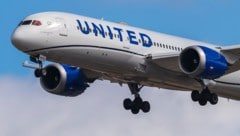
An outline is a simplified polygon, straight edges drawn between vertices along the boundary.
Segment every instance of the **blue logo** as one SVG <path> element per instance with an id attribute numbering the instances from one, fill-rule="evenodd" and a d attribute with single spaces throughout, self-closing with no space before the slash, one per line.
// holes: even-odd
<path id="1" fill-rule="evenodd" d="M 82 33 L 86 35 L 90 34 L 91 30 L 95 35 L 96 36 L 100 36 L 103 38 L 108 38 L 112 40 L 114 39 L 114 35 L 117 35 L 120 42 L 123 42 L 123 39 L 126 38 L 126 39 L 129 38 L 129 40 L 130 44 L 137 45 L 141 44 L 144 47 L 151 47 L 153 44 L 152 39 L 147 34 L 141 33 L 137 33 L 131 30 L 123 30 L 122 28 L 106 26 L 102 26 L 102 24 L 96 24 L 92 22 L 93 23 L 90 23 L 86 21 L 81 22 L 80 20 L 77 20 L 77 23 L 79 28 Z M 126 36 L 127 34 L 127 37 L 124 37 L 124 32 Z M 107 36 L 106 34 L 107 32 Z"/>

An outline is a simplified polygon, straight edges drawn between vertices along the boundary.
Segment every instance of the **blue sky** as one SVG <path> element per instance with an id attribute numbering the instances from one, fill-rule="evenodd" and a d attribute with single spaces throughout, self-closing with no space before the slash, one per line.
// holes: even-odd
<path id="1" fill-rule="evenodd" d="M 103 18 L 106 20 L 118 22 L 124 21 L 131 25 L 156 31 L 175 35 L 202 41 L 223 45 L 234 44 L 240 43 L 239 37 L 240 27 L 239 28 L 240 18 L 239 16 L 240 10 L 238 6 L 240 2 L 236 0 L 223 0 L 213 1 L 203 0 L 199 1 L 191 0 L 151 0 L 147 1 L 141 0 L 134 0 L 130 1 L 124 0 L 119 1 L 115 0 L 82 1 L 70 0 L 50 0 L 52 1 L 44 0 L 23 0 L 19 1 L 13 0 L 8 0 L 0 5 L 0 16 L 2 20 L 0 28 L 1 32 L 1 44 L 0 48 L 2 52 L 0 57 L 6 59 L 2 61 L 3 63 L 0 70 L 0 75 L 16 74 L 23 76 L 29 71 L 20 67 L 23 60 L 28 59 L 26 55 L 16 50 L 10 43 L 10 37 L 17 24 L 26 16 L 35 13 L 45 11 L 61 11 L 74 13 L 97 18 Z"/>
<path id="2" fill-rule="evenodd" d="M 0 3 L 0 15 L 1 21 L 0 26 L 1 34 L 0 57 L 2 61 L 0 67 L 0 135 L 16 136 L 37 135 L 37 136 L 68 135 L 121 136 L 139 135 L 140 136 L 156 136 L 163 135 L 167 136 L 180 135 L 190 136 L 211 135 L 226 136 L 224 135 L 238 136 L 240 132 L 240 121 L 239 117 L 240 111 L 240 103 L 236 101 L 229 102 L 225 99 L 220 99 L 219 105 L 202 107 L 191 101 L 189 93 L 168 91 L 163 89 L 149 88 L 143 88 L 143 95 L 144 99 L 151 101 L 153 111 L 148 114 L 142 114 L 134 116 L 122 108 L 122 100 L 130 96 L 127 86 L 120 87 L 116 84 L 111 84 L 106 81 L 98 81 L 89 88 L 84 95 L 74 98 L 68 98 L 56 96 L 45 92 L 40 86 L 38 80 L 33 77 L 33 71 L 26 69 L 21 66 L 23 61 L 29 57 L 11 46 L 10 37 L 17 24 L 26 16 L 35 13 L 45 11 L 60 11 L 69 12 L 116 22 L 125 21 L 130 25 L 165 33 L 184 37 L 196 40 L 222 45 L 240 44 L 240 15 L 239 0 L 161 0 L 97 0 L 93 1 L 61 0 L 8 0 Z"/>

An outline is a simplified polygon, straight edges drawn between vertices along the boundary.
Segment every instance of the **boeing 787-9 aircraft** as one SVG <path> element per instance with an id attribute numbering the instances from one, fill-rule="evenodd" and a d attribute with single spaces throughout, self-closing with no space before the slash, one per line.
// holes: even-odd
<path id="1" fill-rule="evenodd" d="M 29 55 L 30 59 L 33 63 L 24 62 L 24 67 L 35 68 L 35 76 L 40 78 L 40 82 L 43 89 L 50 93 L 65 96 L 77 96 L 81 94 L 96 80 L 108 80 L 114 83 L 127 84 L 131 92 L 134 96 L 134 101 L 128 98 L 123 101 L 123 105 L 126 110 L 130 110 L 133 114 L 137 114 L 141 110 L 146 113 L 150 111 L 150 105 L 148 101 L 143 101 L 139 93 L 141 89 L 145 86 L 184 91 L 191 91 L 191 99 L 203 106 L 209 103 L 215 105 L 218 101 L 218 96 L 224 97 L 230 99 L 240 100 L 240 45 L 230 46 L 221 46 L 187 39 L 160 33 L 129 26 L 123 23 L 115 23 L 83 16 L 68 13 L 58 12 L 45 12 L 28 16 L 22 20 L 12 35 L 11 40 L 14 46 L 23 52 Z M 44 66 L 46 60 L 54 63 Z"/>

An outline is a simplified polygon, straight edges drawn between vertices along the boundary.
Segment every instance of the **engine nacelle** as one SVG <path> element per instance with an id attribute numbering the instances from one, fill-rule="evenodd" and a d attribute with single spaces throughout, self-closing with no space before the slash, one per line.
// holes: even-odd
<path id="1" fill-rule="evenodd" d="M 79 68 L 73 67 L 67 65 L 55 64 L 50 64 L 44 68 L 43 76 L 40 77 L 40 81 L 41 85 L 47 92 L 59 95 L 66 96 L 75 96 L 79 95 L 84 92 L 84 90 L 90 85 L 88 85 L 86 77 L 83 72 Z"/>
<path id="2" fill-rule="evenodd" d="M 221 77 L 226 71 L 228 67 L 228 64 L 224 56 L 213 50 L 209 48 L 201 46 L 192 46 L 183 50 L 180 55 L 179 64 L 182 71 L 186 74 L 192 77 L 204 78 L 207 79 L 215 79 Z"/>

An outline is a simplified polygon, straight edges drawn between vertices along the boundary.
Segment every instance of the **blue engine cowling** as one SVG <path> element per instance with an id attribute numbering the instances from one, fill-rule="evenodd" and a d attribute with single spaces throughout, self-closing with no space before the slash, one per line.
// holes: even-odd
<path id="1" fill-rule="evenodd" d="M 217 52 L 212 49 L 206 47 L 200 46 L 192 46 L 185 49 L 181 52 L 179 60 L 179 64 L 181 69 L 184 73 L 193 77 L 208 79 L 215 79 L 220 77 L 225 74 L 226 71 L 228 67 L 228 64 L 224 56 Z"/>
<path id="2" fill-rule="evenodd" d="M 73 67 L 67 65 L 55 64 L 50 64 L 44 68 L 43 76 L 41 78 L 40 76 L 40 81 L 41 85 L 47 92 L 59 95 L 66 96 L 75 96 L 79 95 L 84 92 L 84 90 L 88 87 L 89 87 L 86 76 L 84 74 L 79 68 Z"/>

